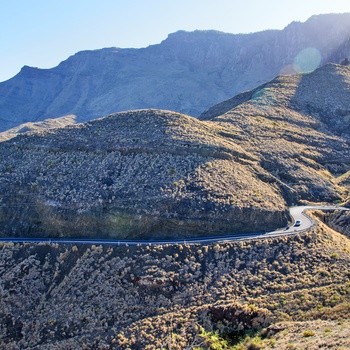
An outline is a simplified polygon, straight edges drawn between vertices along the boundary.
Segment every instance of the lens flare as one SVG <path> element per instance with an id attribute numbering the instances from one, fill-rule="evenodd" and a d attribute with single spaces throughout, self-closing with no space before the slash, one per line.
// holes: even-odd
<path id="1" fill-rule="evenodd" d="M 299 52 L 297 56 L 295 57 L 293 66 L 296 73 L 305 73 L 310 72 L 314 70 L 319 67 L 320 64 L 322 59 L 321 53 L 315 48 L 306 48 Z"/>

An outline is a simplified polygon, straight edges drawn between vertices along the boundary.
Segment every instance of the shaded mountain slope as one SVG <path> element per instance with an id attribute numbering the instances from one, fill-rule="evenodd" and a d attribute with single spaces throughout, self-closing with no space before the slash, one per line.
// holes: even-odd
<path id="1" fill-rule="evenodd" d="M 83 124 L 22 135 L 0 144 L 0 210 L 1 234 L 9 236 L 37 235 L 130 238 L 181 237 L 272 229 L 287 223 L 288 213 L 285 202 L 274 178 L 261 168 L 255 156 L 244 150 L 230 138 L 225 137 L 225 129 L 212 123 L 202 122 L 194 118 L 172 112 L 153 110 L 142 110 L 117 114 Z"/>
<path id="2" fill-rule="evenodd" d="M 271 30 L 257 33 L 233 35 L 214 31 L 177 32 L 169 35 L 162 43 L 141 49 L 129 49 L 107 48 L 99 50 L 79 52 L 51 69 L 40 69 L 25 66 L 18 75 L 7 81 L 0 83 L 0 132 L 26 122 L 38 121 L 70 114 L 76 114 L 79 121 L 84 121 L 119 111 L 143 108 L 158 108 L 182 112 L 196 117 L 203 111 L 218 102 L 270 80 L 282 71 L 294 72 L 315 69 L 318 65 L 334 59 L 337 64 L 346 57 L 339 57 L 347 53 L 347 43 L 350 33 L 350 14 L 312 16 L 306 23 L 293 22 L 283 30 Z"/>
<path id="3" fill-rule="evenodd" d="M 202 114 L 201 119 L 211 119 L 211 122 L 231 130 L 231 137 L 247 151 L 255 155 L 266 170 L 292 189 L 291 195 L 287 199 L 289 203 L 295 203 L 301 199 L 320 201 L 330 201 L 338 199 L 346 194 L 338 185 L 336 177 L 349 171 L 350 149 L 349 145 L 350 135 L 349 129 L 350 111 L 350 68 L 340 65 L 328 64 L 311 73 L 281 76 L 249 92 L 244 93 L 218 104 Z"/>

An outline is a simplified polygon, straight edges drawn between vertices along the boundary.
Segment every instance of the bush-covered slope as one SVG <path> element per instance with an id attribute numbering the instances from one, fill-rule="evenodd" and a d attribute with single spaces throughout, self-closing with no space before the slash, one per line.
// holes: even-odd
<path id="1" fill-rule="evenodd" d="M 350 67 L 329 64 L 309 74 L 278 77 L 269 83 L 219 104 L 205 113 L 202 121 L 174 112 L 154 110 L 142 110 L 119 113 L 83 124 L 21 135 L 0 144 L 0 190 L 2 235 L 32 235 L 131 238 L 181 237 L 274 229 L 287 223 L 288 217 L 286 206 L 305 200 L 330 202 L 347 198 L 349 190 L 347 179 L 350 161 L 349 131 L 350 105 Z"/>
<path id="2" fill-rule="evenodd" d="M 264 333 L 268 338 L 263 340 L 266 348 L 291 349 L 292 340 L 313 348 L 317 337 L 303 337 L 303 331 L 321 332 L 320 339 L 325 337 L 328 348 L 337 349 L 345 345 L 349 335 L 348 328 L 338 327 L 332 320 L 342 321 L 349 316 L 350 289 L 349 280 L 350 240 L 321 224 L 308 234 L 272 239 L 207 245 L 185 245 L 114 247 L 105 246 L 30 244 L 1 244 L 0 249 L 0 339 L 3 349 L 62 349 L 73 348 L 96 349 L 181 349 L 200 344 L 207 350 L 212 340 L 209 333 L 217 331 L 223 338 L 228 331 L 230 343 L 234 338 L 233 329 L 239 331 L 270 326 Z M 310 320 L 306 325 L 285 322 Z M 329 334 L 322 330 L 326 328 L 330 329 Z M 277 321 L 284 323 L 276 326 Z"/>
<path id="3" fill-rule="evenodd" d="M 231 137 L 246 150 L 256 156 L 265 170 L 272 174 L 291 189 L 290 195 L 286 197 L 290 204 L 302 199 L 318 201 L 330 201 L 342 198 L 347 194 L 338 185 L 345 185 L 335 179 L 349 170 L 350 152 L 350 133 L 349 129 L 350 107 L 350 67 L 329 64 L 311 73 L 301 75 L 280 76 L 270 82 L 255 89 L 218 104 L 204 113 L 201 117 L 225 128 L 231 130 Z"/>
<path id="4" fill-rule="evenodd" d="M 23 135 L 0 144 L 0 209 L 1 235 L 100 237 L 142 239 L 218 234 L 247 231 L 251 232 L 272 229 L 287 223 L 288 213 L 285 202 L 274 178 L 261 168 L 255 156 L 245 151 L 231 139 L 223 136 L 224 128 L 173 112 L 150 110 L 141 110 L 116 114 L 84 124 Z"/>

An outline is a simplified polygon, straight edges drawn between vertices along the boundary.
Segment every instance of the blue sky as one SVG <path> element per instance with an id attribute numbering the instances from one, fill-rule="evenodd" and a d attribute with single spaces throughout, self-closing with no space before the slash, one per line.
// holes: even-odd
<path id="1" fill-rule="evenodd" d="M 282 29 L 292 21 L 304 21 L 314 14 L 350 12 L 350 0 L 295 0 L 291 1 L 273 0 L 252 0 L 246 1 L 224 0 L 0 0 L 0 81 L 6 80 L 17 74 L 23 65 L 44 68 L 51 68 L 75 53 L 82 50 L 109 47 L 143 47 L 161 42 L 170 33 L 180 30 L 213 29 L 231 33 L 246 33 L 260 31 L 266 29 Z"/>

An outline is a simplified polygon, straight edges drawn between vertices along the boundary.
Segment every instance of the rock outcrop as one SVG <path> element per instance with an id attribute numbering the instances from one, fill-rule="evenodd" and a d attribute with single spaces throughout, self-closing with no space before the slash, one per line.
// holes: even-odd
<path id="1" fill-rule="evenodd" d="M 288 211 L 280 189 L 276 184 L 276 180 L 259 165 L 256 156 L 244 150 L 228 137 L 225 128 L 177 113 L 157 110 L 141 110 L 116 114 L 83 124 L 22 135 L 0 144 L 0 208 L 1 236 L 37 236 L 112 237 L 116 239 L 142 239 L 183 237 L 240 232 L 258 232 L 282 226 L 288 222 Z"/>
<path id="2" fill-rule="evenodd" d="M 35 122 L 49 118 L 54 118 L 70 114 L 76 114 L 79 121 L 85 121 L 119 111 L 143 108 L 154 108 L 171 110 L 197 117 L 201 112 L 219 102 L 271 80 L 282 72 L 295 72 L 310 71 L 329 61 L 339 63 L 347 57 L 350 31 L 350 14 L 312 16 L 306 23 L 293 22 L 283 30 L 270 30 L 256 33 L 235 35 L 213 31 L 178 32 L 171 34 L 162 43 L 141 49 L 129 49 L 107 48 L 99 50 L 79 52 L 51 69 L 41 69 L 25 66 L 18 75 L 7 81 L 0 83 L 0 131 L 6 130 L 27 122 Z"/>

